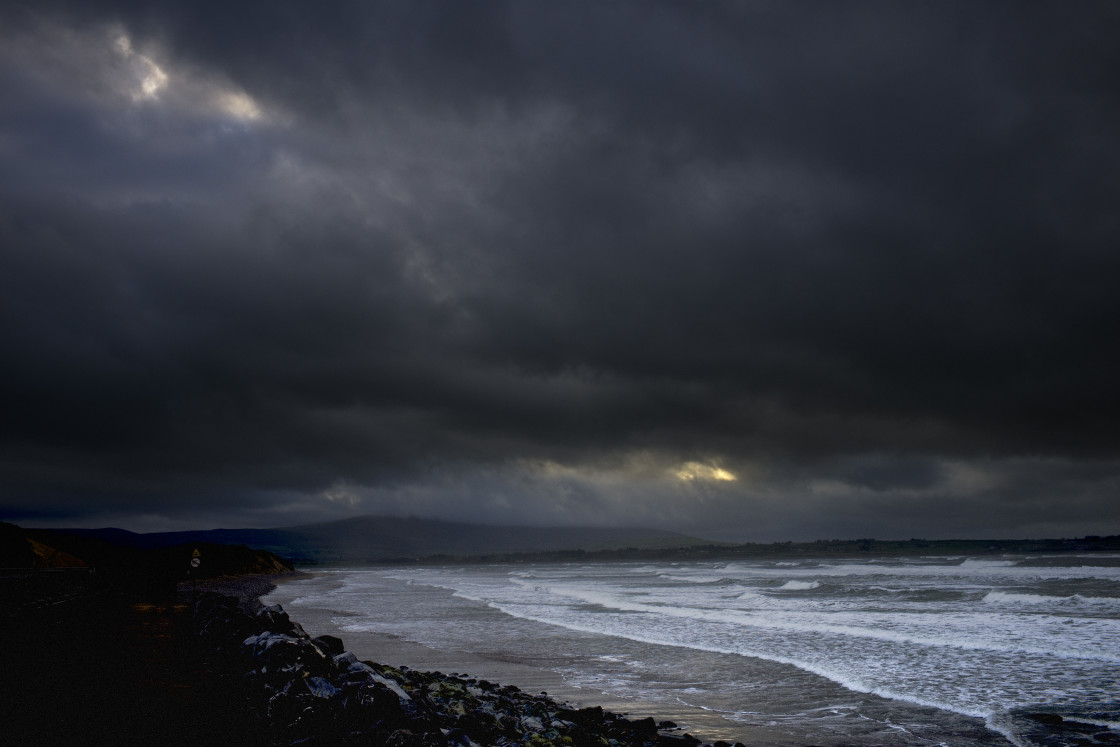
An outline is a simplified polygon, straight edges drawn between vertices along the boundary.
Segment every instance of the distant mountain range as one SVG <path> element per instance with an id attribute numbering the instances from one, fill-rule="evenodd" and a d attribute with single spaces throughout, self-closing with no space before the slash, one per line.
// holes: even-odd
<path id="1" fill-rule="evenodd" d="M 298 565 L 353 564 L 416 560 L 435 557 L 456 558 L 564 551 L 596 552 L 626 550 L 652 551 L 712 545 L 711 541 L 667 531 L 630 528 L 601 528 L 498 526 L 468 524 L 424 519 L 364 516 L 330 522 L 270 529 L 224 529 L 139 534 L 115 528 L 92 529 L 27 530 L 30 536 L 46 543 L 52 533 L 94 539 L 119 547 L 151 549 L 198 543 L 225 545 L 242 545 L 268 551 Z"/>

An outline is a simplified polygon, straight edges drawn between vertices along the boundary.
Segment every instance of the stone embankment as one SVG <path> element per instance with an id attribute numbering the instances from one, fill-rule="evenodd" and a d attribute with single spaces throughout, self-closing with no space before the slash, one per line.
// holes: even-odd
<path id="1" fill-rule="evenodd" d="M 266 742 L 276 745 L 366 745 L 464 747 L 494 747 L 568 745 L 575 747 L 692 747 L 701 741 L 680 732 L 672 722 L 655 723 L 653 719 L 629 719 L 597 708 L 575 708 L 555 701 L 543 693 L 534 695 L 483 680 L 361 661 L 345 649 L 342 640 L 331 636 L 311 637 L 277 605 L 254 610 L 234 598 L 208 593 L 196 600 L 193 611 L 197 634 L 228 670 L 223 674 L 239 684 L 247 717 L 255 722 Z M 719 741 L 713 747 L 732 747 Z"/>

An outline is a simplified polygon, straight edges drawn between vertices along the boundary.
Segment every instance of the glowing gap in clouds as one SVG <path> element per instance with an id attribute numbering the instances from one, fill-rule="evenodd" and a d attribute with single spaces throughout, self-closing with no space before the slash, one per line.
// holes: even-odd
<path id="1" fill-rule="evenodd" d="M 243 93 L 222 93 L 217 98 L 217 105 L 227 114 L 237 119 L 252 121 L 261 117 L 261 111 L 251 97 Z"/>
<path id="2" fill-rule="evenodd" d="M 138 90 L 132 92 L 132 96 L 135 101 L 155 99 L 168 84 L 168 75 L 150 58 L 133 50 L 131 40 L 126 35 L 121 35 L 116 40 L 115 46 L 117 50 L 125 59 L 133 62 L 137 73 L 140 78 Z"/>
<path id="3" fill-rule="evenodd" d="M 698 462 L 686 462 L 681 467 L 674 471 L 675 476 L 682 481 L 704 480 L 713 481 L 737 481 L 737 476 L 723 469 Z"/>
<path id="4" fill-rule="evenodd" d="M 223 116 L 244 122 L 252 122 L 262 118 L 262 111 L 252 97 L 242 91 L 234 90 L 215 82 L 200 79 L 188 71 L 175 76 L 175 90 L 178 106 L 198 113 Z M 133 102 L 158 101 L 161 95 L 170 89 L 171 76 L 151 58 L 135 50 L 128 35 L 122 34 L 116 38 L 114 46 L 117 52 L 130 66 L 135 85 L 130 92 Z"/>

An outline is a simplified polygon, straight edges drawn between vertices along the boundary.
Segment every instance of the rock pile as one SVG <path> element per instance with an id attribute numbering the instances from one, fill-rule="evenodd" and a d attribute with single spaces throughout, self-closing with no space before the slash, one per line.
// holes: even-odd
<path id="1" fill-rule="evenodd" d="M 367 745 L 463 747 L 561 746 L 582 747 L 659 747 L 700 745 L 699 740 L 679 732 L 671 722 L 656 723 L 653 719 L 628 719 L 597 707 L 577 709 L 556 702 L 545 694 L 531 695 L 516 688 L 458 675 L 397 668 L 357 659 L 338 638 L 327 636 L 311 637 L 278 606 L 250 610 L 233 598 L 206 593 L 195 602 L 194 617 L 198 636 L 242 686 L 247 718 L 255 720 L 266 743 L 277 745 Z M 732 747 L 719 741 L 714 747 Z"/>

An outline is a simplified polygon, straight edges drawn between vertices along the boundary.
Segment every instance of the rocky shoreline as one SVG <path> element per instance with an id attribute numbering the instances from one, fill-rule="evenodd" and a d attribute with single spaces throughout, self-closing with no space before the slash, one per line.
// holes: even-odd
<path id="1" fill-rule="evenodd" d="M 544 747 L 555 745 L 610 747 L 659 747 L 700 745 L 701 741 L 681 732 L 672 722 L 655 722 L 652 718 L 631 719 L 598 708 L 574 708 L 544 694 L 527 694 L 516 687 L 458 675 L 419 671 L 360 660 L 338 638 L 325 635 L 313 638 L 278 605 L 265 607 L 254 598 L 262 591 L 244 587 L 240 598 L 207 591 L 199 594 L 192 607 L 195 634 L 222 667 L 216 673 L 241 693 L 241 705 L 251 730 L 270 745 L 379 745 L 459 747 Z M 732 747 L 728 742 L 716 742 L 712 747 Z"/>

